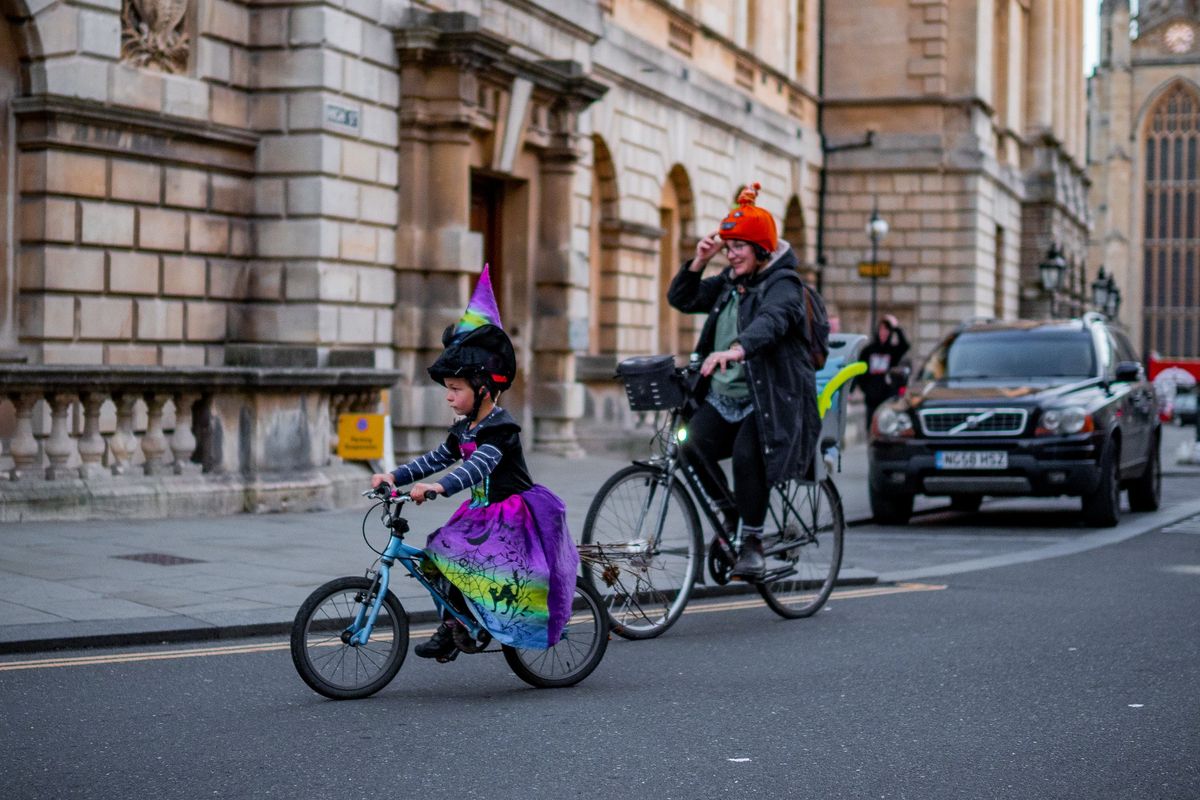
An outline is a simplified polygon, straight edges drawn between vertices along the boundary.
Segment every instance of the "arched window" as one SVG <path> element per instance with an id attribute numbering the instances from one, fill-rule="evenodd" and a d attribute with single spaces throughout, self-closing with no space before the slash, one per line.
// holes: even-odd
<path id="1" fill-rule="evenodd" d="M 588 354 L 615 353 L 618 349 L 617 336 L 618 319 L 617 314 L 616 250 L 618 246 L 614 226 L 617 219 L 617 187 L 615 166 L 610 151 L 602 138 L 594 135 L 589 230 L 589 339 Z"/>
<path id="2" fill-rule="evenodd" d="M 20 69 L 16 39 L 5 20 L 0 17 L 0 351 L 17 344 L 15 327 L 16 277 L 15 215 L 16 205 L 16 153 L 11 103 L 20 93 Z"/>
<path id="3" fill-rule="evenodd" d="M 783 225 L 782 238 L 790 244 L 803 269 L 808 266 L 807 241 L 803 209 L 798 197 L 793 196 L 787 205 Z"/>
<path id="4" fill-rule="evenodd" d="M 1145 129 L 1143 194 L 1144 204 L 1142 269 L 1143 283 L 1143 342 L 1146 350 L 1173 357 L 1195 357 L 1200 355 L 1200 228 L 1200 177 L 1198 161 L 1200 144 L 1200 97 L 1181 82 L 1165 92 L 1148 116 Z"/>
<path id="5" fill-rule="evenodd" d="M 666 299 L 667 290 L 686 255 L 685 250 L 695 245 L 692 240 L 693 198 L 690 180 L 682 166 L 675 165 L 664 183 L 660 208 L 660 227 L 662 231 L 659 253 L 659 286 L 656 300 L 658 305 L 657 335 L 658 353 L 684 355 L 692 345 L 694 326 L 689 318 L 672 309 Z"/>

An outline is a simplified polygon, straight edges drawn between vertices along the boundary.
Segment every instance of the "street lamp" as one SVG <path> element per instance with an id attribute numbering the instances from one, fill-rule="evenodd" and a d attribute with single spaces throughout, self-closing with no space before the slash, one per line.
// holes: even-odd
<path id="1" fill-rule="evenodd" d="M 1108 279 L 1109 287 L 1109 292 L 1106 304 L 1105 311 L 1108 317 L 1112 319 L 1116 319 L 1122 299 L 1120 288 L 1116 286 L 1111 274 Z"/>
<path id="2" fill-rule="evenodd" d="M 1115 318 L 1121 302 L 1121 292 L 1112 274 L 1106 275 L 1102 266 L 1096 279 L 1091 285 L 1093 305 L 1101 312 L 1110 318 Z"/>
<path id="3" fill-rule="evenodd" d="M 878 243 L 888 232 L 889 226 L 886 220 L 879 216 L 877 207 L 872 210 L 871 216 L 866 226 L 866 232 L 872 243 L 871 265 L 871 287 L 870 316 L 871 322 L 870 331 L 873 336 L 878 326 L 877 319 L 877 291 L 878 269 Z"/>
<path id="4" fill-rule="evenodd" d="M 1048 249 L 1046 259 L 1039 264 L 1039 268 L 1042 287 L 1050 296 L 1050 318 L 1056 318 L 1056 293 L 1060 285 L 1063 274 L 1066 268 L 1066 262 L 1058 245 L 1053 242 Z"/>
<path id="5" fill-rule="evenodd" d="M 1103 313 L 1107 313 L 1111 277 L 1106 277 L 1104 266 L 1101 266 L 1096 279 L 1091 283 L 1092 301 L 1094 307 Z"/>

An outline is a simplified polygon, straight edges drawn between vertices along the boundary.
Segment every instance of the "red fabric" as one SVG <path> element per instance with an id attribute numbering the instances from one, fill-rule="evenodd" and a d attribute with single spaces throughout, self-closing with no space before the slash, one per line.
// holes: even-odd
<path id="1" fill-rule="evenodd" d="M 1155 354 L 1151 354 L 1148 365 L 1148 377 L 1152 380 L 1162 372 L 1172 367 L 1184 370 L 1200 381 L 1200 359 L 1185 359 L 1181 358 L 1167 359 L 1161 359 Z"/>

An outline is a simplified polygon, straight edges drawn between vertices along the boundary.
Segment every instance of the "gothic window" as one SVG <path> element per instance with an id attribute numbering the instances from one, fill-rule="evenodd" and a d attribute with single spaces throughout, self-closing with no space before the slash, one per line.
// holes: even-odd
<path id="1" fill-rule="evenodd" d="M 807 53 L 806 49 L 807 41 L 806 18 L 807 9 L 805 0 L 799 0 L 796 7 L 795 78 L 798 83 L 806 83 L 806 65 Z"/>
<path id="2" fill-rule="evenodd" d="M 1200 180 L 1197 169 L 1197 150 L 1200 145 L 1200 98 L 1181 83 L 1166 92 L 1151 111 L 1146 122 L 1144 152 L 1143 285 L 1143 337 L 1146 350 L 1158 352 L 1166 357 L 1200 357 L 1200 296 L 1196 271 L 1200 258 L 1200 241 L 1197 221 Z"/>

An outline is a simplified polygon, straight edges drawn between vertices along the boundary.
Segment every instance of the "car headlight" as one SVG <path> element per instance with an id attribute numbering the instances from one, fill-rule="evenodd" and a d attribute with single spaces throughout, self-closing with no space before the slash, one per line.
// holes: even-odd
<path id="1" fill-rule="evenodd" d="M 889 437 L 897 437 L 911 435 L 913 431 L 913 427 L 911 419 L 907 413 L 884 406 L 877 411 L 874 420 L 874 426 L 878 434 Z"/>
<path id="2" fill-rule="evenodd" d="M 1049 409 L 1042 414 L 1041 422 L 1038 428 L 1038 433 L 1045 434 L 1059 434 L 1066 435 L 1093 430 L 1092 418 L 1083 408 L 1076 406 L 1070 406 L 1059 409 Z"/>

